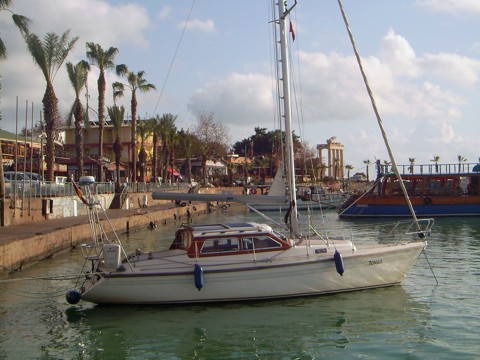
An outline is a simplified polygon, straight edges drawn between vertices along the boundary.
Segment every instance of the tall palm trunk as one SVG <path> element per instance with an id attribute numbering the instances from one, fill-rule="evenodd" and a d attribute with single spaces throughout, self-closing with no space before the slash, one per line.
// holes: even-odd
<path id="1" fill-rule="evenodd" d="M 81 126 L 83 121 L 83 115 L 82 106 L 80 100 L 76 98 L 75 103 L 75 110 L 74 114 L 75 120 L 75 139 L 76 157 L 78 172 L 78 177 L 82 176 L 84 172 L 83 146 L 83 131 Z"/>
<path id="2" fill-rule="evenodd" d="M 167 180 L 168 174 L 166 169 L 168 164 L 168 149 L 167 138 L 166 133 L 163 133 L 161 137 L 162 141 L 162 145 L 160 154 L 159 158 L 159 166 L 161 174 L 162 179 L 163 179 Z"/>
<path id="3" fill-rule="evenodd" d="M 115 155 L 116 175 L 116 186 L 118 190 L 120 187 L 120 170 L 121 154 L 123 147 L 120 140 L 119 136 L 117 134 L 114 144 L 113 148 Z"/>
<path id="4" fill-rule="evenodd" d="M 103 159 L 104 128 L 105 122 L 105 101 L 106 83 L 105 78 L 103 73 L 101 73 L 97 82 L 99 91 L 98 113 L 99 121 L 99 142 L 98 147 L 99 159 L 100 163 L 98 173 L 98 178 L 100 182 L 104 182 Z"/>
<path id="5" fill-rule="evenodd" d="M 46 127 L 46 133 L 47 137 L 46 142 L 46 162 L 47 166 L 46 179 L 48 181 L 54 181 L 54 144 L 55 126 L 58 114 L 58 100 L 55 94 L 52 82 L 47 82 L 47 86 L 45 94 L 42 101 L 43 102 L 45 119 Z"/>
<path id="6" fill-rule="evenodd" d="M 137 105 L 136 93 L 132 92 L 131 106 L 132 116 L 132 121 L 131 126 L 132 124 L 131 133 L 131 140 L 132 162 L 132 175 L 131 173 L 132 182 L 136 182 L 137 174 L 136 160 L 137 154 L 136 136 L 137 130 L 137 121 L 136 117 Z"/>
<path id="7" fill-rule="evenodd" d="M 3 206 L 3 200 L 5 192 L 5 185 L 3 167 L 3 154 L 1 146 L 1 143 L 0 145 L 0 209 L 1 211 L 1 206 Z M 0 215 L 1 217 L 1 212 Z"/>
<path id="8" fill-rule="evenodd" d="M 157 170 L 158 152 L 158 135 L 155 133 L 154 132 L 153 139 L 153 149 L 152 166 L 152 170 L 153 182 L 156 183 L 158 174 L 157 175 L 158 169 Z"/>

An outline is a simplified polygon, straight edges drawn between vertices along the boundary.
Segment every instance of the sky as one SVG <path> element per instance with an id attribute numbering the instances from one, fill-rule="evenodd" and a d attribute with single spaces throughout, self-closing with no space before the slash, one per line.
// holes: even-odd
<path id="1" fill-rule="evenodd" d="M 201 112 L 213 113 L 215 121 L 227 125 L 231 144 L 253 135 L 255 127 L 276 129 L 274 92 L 271 17 L 272 0 L 15 0 L 11 10 L 32 19 L 31 31 L 42 37 L 48 32 L 62 33 L 68 29 L 79 39 L 67 60 L 74 64 L 86 58 L 86 42 L 94 42 L 107 49 L 111 46 L 119 48 L 116 64 L 126 64 L 131 71 L 145 71 L 145 79 L 156 86 L 157 90 L 138 94 L 138 116 L 142 119 L 166 113 L 177 115 L 176 128 L 194 129 Z M 473 164 L 480 160 L 480 0 L 343 0 L 343 4 L 397 164 L 409 164 L 409 158 L 415 158 L 415 164 L 432 164 L 433 156 L 439 156 L 441 163 L 457 163 L 459 154 Z M 312 148 L 332 137 L 344 145 L 344 164 L 352 165 L 354 171 L 365 171 L 365 161 L 388 160 L 388 155 L 345 28 L 337 0 L 300 0 L 290 15 L 296 37 L 290 44 L 294 94 L 294 131 Z M 4 11 L 0 13 L 0 35 L 8 50 L 8 59 L 0 62 L 2 129 L 15 132 L 17 96 L 19 104 L 19 129 L 24 128 L 26 111 L 30 125 L 32 102 L 34 122 L 39 120 L 46 83 L 8 13 Z M 65 116 L 74 100 L 74 93 L 63 66 L 55 77 L 54 86 L 61 114 Z M 93 68 L 88 79 L 89 107 L 97 108 L 97 69 Z M 123 80 L 110 70 L 107 74 L 107 106 L 113 106 L 111 83 Z M 125 106 L 130 117 L 129 93 L 117 103 Z"/>

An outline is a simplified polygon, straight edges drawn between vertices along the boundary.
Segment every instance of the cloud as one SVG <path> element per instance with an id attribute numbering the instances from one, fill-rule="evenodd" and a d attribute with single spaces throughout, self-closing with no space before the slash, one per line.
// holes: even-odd
<path id="1" fill-rule="evenodd" d="M 437 54 L 425 54 L 422 59 L 419 60 L 419 65 L 422 66 L 423 73 L 448 82 L 453 84 L 471 87 L 478 83 L 480 70 L 480 61 L 456 54 L 441 53 Z M 444 70 L 448 68 L 448 72 Z"/>
<path id="2" fill-rule="evenodd" d="M 419 6 L 431 11 L 437 12 L 441 12 L 458 15 L 463 14 L 480 14 L 480 3 L 476 0 L 418 0 L 417 3 Z"/>
<path id="3" fill-rule="evenodd" d="M 16 1 L 13 10 L 32 19 L 31 31 L 37 34 L 42 40 L 46 32 L 53 32 L 60 34 L 69 28 L 71 37 L 81 35 L 73 50 L 66 60 L 75 64 L 80 60 L 86 58 L 86 42 L 98 43 L 105 49 L 111 46 L 118 47 L 127 52 L 132 49 L 148 47 L 149 43 L 145 36 L 146 31 L 152 27 L 148 12 L 142 6 L 133 3 L 129 4 L 113 5 L 101 0 L 63 1 L 65 0 L 37 0 L 33 2 Z M 0 22 L 0 32 L 8 50 L 8 59 L 2 62 L 2 110 L 3 120 L 0 125 L 3 129 L 12 131 L 14 127 L 16 97 L 19 96 L 20 106 L 24 106 L 26 99 L 35 104 L 36 114 L 42 109 L 42 98 L 45 91 L 46 83 L 39 68 L 34 63 L 21 36 L 10 22 Z M 74 96 L 66 71 L 60 70 L 54 81 L 55 91 L 59 100 L 59 109 L 62 114 L 67 114 Z M 96 99 L 96 78 L 89 82 L 91 99 Z M 107 82 L 119 80 L 114 75 L 108 74 Z M 117 19 L 128 19 L 128 27 L 126 22 Z"/>
<path id="4" fill-rule="evenodd" d="M 196 30 L 204 32 L 214 32 L 215 30 L 215 25 L 213 21 L 214 20 L 209 19 L 204 21 L 197 19 L 193 19 L 186 22 L 182 22 L 177 25 L 177 28 L 183 29 L 185 27 L 190 30 Z"/>
<path id="5" fill-rule="evenodd" d="M 164 5 L 163 5 L 161 9 L 157 13 L 157 18 L 160 19 L 164 19 L 168 17 L 169 14 L 170 16 L 171 10 L 172 10 L 170 6 Z"/>
<path id="6" fill-rule="evenodd" d="M 273 100 L 271 88 L 272 84 L 270 77 L 260 74 L 245 74 L 233 73 L 226 78 L 210 82 L 206 84 L 195 92 L 191 97 L 188 107 L 193 114 L 197 114 L 202 111 L 210 111 L 214 113 L 215 120 L 220 122 L 229 126 L 236 141 L 252 135 L 252 129 L 256 126 L 268 127 L 272 130 L 273 120 Z"/>
<path id="7" fill-rule="evenodd" d="M 431 156 L 432 148 L 440 148 L 450 143 L 459 144 L 463 137 L 455 132 L 454 122 L 462 118 L 464 108 L 467 104 L 466 97 L 462 95 L 462 89 L 471 87 L 478 83 L 479 61 L 449 53 L 429 54 L 417 54 L 408 41 L 390 29 L 383 38 L 377 55 L 369 55 L 362 60 L 382 118 L 388 129 L 387 133 L 394 141 L 401 157 L 408 159 L 414 150 L 419 156 Z M 297 98 L 294 106 L 301 103 L 302 121 L 307 128 L 322 128 L 322 133 L 337 133 L 339 127 L 348 126 L 350 132 L 357 134 L 349 139 L 350 147 L 359 148 L 376 156 L 386 158 L 386 152 L 377 127 L 373 110 L 355 59 L 335 52 L 330 53 L 301 51 L 297 54 L 301 68 L 301 82 L 292 84 L 292 93 L 295 97 L 301 93 L 302 99 Z M 251 72 L 246 74 L 235 72 L 226 77 L 213 80 L 198 89 L 190 99 L 189 108 L 193 113 L 203 110 L 213 111 L 217 120 L 229 125 L 236 140 L 252 135 L 254 126 L 273 127 L 272 92 L 272 81 L 269 75 Z M 308 136 L 318 143 L 318 137 L 311 130 L 306 130 Z M 412 142 L 416 144 L 425 144 L 429 147 L 413 150 Z M 451 74 L 444 69 L 452 69 Z"/>

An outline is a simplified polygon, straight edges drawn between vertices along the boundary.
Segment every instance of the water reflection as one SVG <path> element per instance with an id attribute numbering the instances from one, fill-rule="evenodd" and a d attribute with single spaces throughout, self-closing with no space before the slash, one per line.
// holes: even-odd
<path id="1" fill-rule="evenodd" d="M 60 358 L 65 359 L 143 359 L 147 358 L 194 359 L 255 358 L 269 359 L 356 358 L 434 358 L 439 359 L 462 358 L 476 358 L 478 351 L 478 334 L 480 330 L 480 300 L 476 293 L 480 271 L 480 222 L 473 218 L 437 219 L 427 250 L 428 256 L 440 283 L 437 287 L 424 257 L 420 257 L 403 286 L 324 297 L 240 304 L 163 307 L 148 306 L 138 307 L 105 307 L 82 303 L 76 307 L 67 307 L 64 296 L 65 291 L 74 286 L 74 280 L 14 282 L 0 284 L 0 359 Z M 12 275 L 10 279 L 30 276 L 34 277 L 78 274 L 83 263 L 78 250 L 73 250 Z M 169 242 L 178 223 L 166 226 L 160 224 L 157 229 L 133 232 L 122 240 L 132 248 L 155 248 Z M 364 234 L 378 233 L 375 222 L 352 222 L 353 232 L 367 224 Z M 344 221 L 338 221 L 335 213 L 324 212 L 321 221 L 334 226 L 345 226 Z M 211 222 L 223 221 L 222 215 L 214 214 L 207 220 Z M 245 214 L 235 215 L 232 221 L 245 220 Z"/>
<path id="2" fill-rule="evenodd" d="M 143 306 L 139 307 L 109 307 L 97 306 L 85 308 L 73 307 L 66 311 L 69 328 L 76 328 L 83 344 L 91 344 L 82 351 L 91 355 L 101 352 L 108 358 L 145 358 L 155 354 L 163 358 L 242 358 L 261 357 L 275 358 L 282 357 L 313 358 L 322 357 L 337 350 L 372 342 L 378 345 L 383 342 L 394 352 L 399 350 L 405 338 L 391 338 L 388 334 L 401 333 L 412 327 L 418 327 L 418 312 L 428 317 L 429 305 L 417 303 L 400 286 L 390 288 L 316 298 L 234 304 L 162 307 Z M 419 341 L 418 337 L 410 341 Z"/>

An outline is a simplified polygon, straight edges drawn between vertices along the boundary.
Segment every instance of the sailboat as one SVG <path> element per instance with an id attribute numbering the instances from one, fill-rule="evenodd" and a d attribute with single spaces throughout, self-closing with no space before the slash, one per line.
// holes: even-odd
<path id="1" fill-rule="evenodd" d="M 83 273 L 77 288 L 67 291 L 66 300 L 73 304 L 81 300 L 99 304 L 180 304 L 261 300 L 320 295 L 391 286 L 401 283 L 410 269 L 427 245 L 425 239 L 430 233 L 433 223 L 431 219 L 417 220 L 415 226 L 394 242 L 386 243 L 387 234 L 380 234 L 379 244 L 355 244 L 354 240 L 320 234 L 311 226 L 306 230 L 301 228 L 296 203 L 296 193 L 291 122 L 287 18 L 294 5 L 288 10 L 284 1 L 279 1 L 275 22 L 279 26 L 282 76 L 283 117 L 285 121 L 287 195 L 279 193 L 269 196 L 257 196 L 255 200 L 282 204 L 288 200 L 289 207 L 286 217 L 287 231 L 276 230 L 267 224 L 252 222 L 205 224 L 184 224 L 176 232 L 168 249 L 148 252 L 137 251 L 128 255 L 117 236 L 110 240 L 99 219 L 100 205 L 82 193 L 80 188 L 77 192 L 88 206 L 91 220 L 93 242 L 82 246 L 85 262 L 92 265 Z M 156 192 L 153 197 L 159 199 L 167 199 L 172 196 L 179 200 L 232 201 L 248 203 L 250 196 L 219 194 L 176 194 Z"/>

